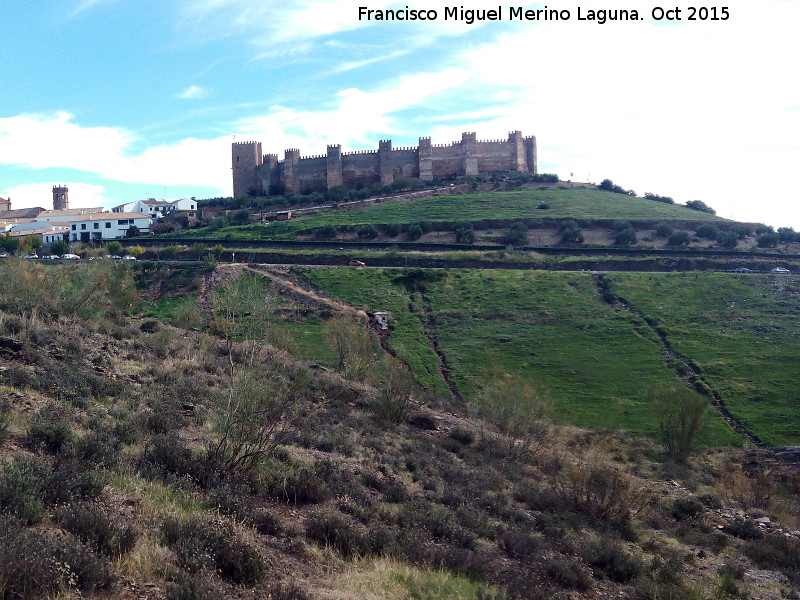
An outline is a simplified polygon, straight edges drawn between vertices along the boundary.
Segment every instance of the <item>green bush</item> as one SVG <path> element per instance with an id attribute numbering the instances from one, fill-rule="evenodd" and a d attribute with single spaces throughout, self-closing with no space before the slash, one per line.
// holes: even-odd
<path id="1" fill-rule="evenodd" d="M 5 514 L 13 516 L 26 524 L 38 523 L 43 518 L 45 511 L 45 486 L 52 473 L 49 463 L 37 458 L 19 457 L 3 465 L 0 471 L 0 511 Z"/>
<path id="2" fill-rule="evenodd" d="M 672 227 L 666 223 L 660 223 L 656 225 L 655 234 L 659 237 L 668 238 L 672 235 L 673 231 Z"/>
<path id="3" fill-rule="evenodd" d="M 55 404 L 48 404 L 35 414 L 31 420 L 25 439 L 25 445 L 32 450 L 43 450 L 51 454 L 58 454 L 72 439 L 73 435 L 69 424 L 66 419 L 66 413 L 61 407 Z"/>
<path id="4" fill-rule="evenodd" d="M 208 576 L 204 574 L 193 574 L 181 572 L 177 576 L 174 581 L 167 584 L 166 589 L 166 600 L 223 600 L 223 596 L 211 583 Z"/>
<path id="5" fill-rule="evenodd" d="M 316 230 L 315 235 L 318 238 L 333 238 L 337 236 L 338 232 L 337 228 L 333 225 L 324 225 Z"/>
<path id="6" fill-rule="evenodd" d="M 10 401 L 4 398 L 0 400 L 0 445 L 4 442 L 7 436 L 9 426 L 11 418 L 11 411 L 12 409 Z"/>
<path id="7" fill-rule="evenodd" d="M 779 235 L 775 233 L 764 233 L 757 236 L 757 243 L 758 247 L 767 248 L 774 248 L 778 245 L 779 241 Z"/>
<path id="8" fill-rule="evenodd" d="M 621 230 L 616 233 L 614 240 L 615 245 L 623 246 L 624 245 L 631 245 L 637 243 L 637 236 L 635 231 L 631 226 Z"/>
<path id="9" fill-rule="evenodd" d="M 693 521 L 700 517 L 704 511 L 704 506 L 700 501 L 692 497 L 679 497 L 674 500 L 672 507 L 671 514 L 676 521 L 691 520 Z"/>
<path id="10" fill-rule="evenodd" d="M 54 595 L 70 587 L 86 593 L 106 587 L 111 583 L 111 576 L 106 562 L 93 555 L 90 550 L 70 535 L 55 535 L 51 532 L 23 527 L 19 521 L 0 516 L 0 598 L 12 600 L 37 600 Z"/>
<path id="11" fill-rule="evenodd" d="M 474 243 L 475 237 L 473 223 L 464 221 L 466 222 L 460 222 L 455 224 L 454 229 L 456 236 L 456 242 L 470 244 Z"/>
<path id="12" fill-rule="evenodd" d="M 691 237 L 687 231 L 681 231 L 683 230 L 672 233 L 669 237 L 668 236 L 667 245 L 672 246 L 686 246 L 690 243 Z"/>
<path id="13" fill-rule="evenodd" d="M 526 224 L 522 222 L 516 222 L 511 225 L 508 233 L 504 237 L 504 243 L 514 246 L 523 246 L 528 244 L 529 240 L 528 228 Z"/>
<path id="14" fill-rule="evenodd" d="M 463 445 L 467 446 L 473 443 L 475 439 L 475 435 L 472 431 L 462 427 L 456 427 L 452 428 L 448 434 L 449 438 L 454 440 Z"/>
<path id="15" fill-rule="evenodd" d="M 736 233 L 730 231 L 725 232 L 720 232 L 717 237 L 717 242 L 721 247 L 731 249 L 735 248 L 738 244 L 739 238 Z"/>
<path id="16" fill-rule="evenodd" d="M 423 231 L 421 227 L 417 224 L 411 224 L 406 231 L 406 235 L 408 239 L 413 241 L 419 239 L 423 235 Z"/>
<path id="17" fill-rule="evenodd" d="M 299 467 L 292 465 L 280 465 L 268 472 L 263 483 L 263 494 L 290 504 L 301 505 L 321 503 L 330 498 L 331 492 L 325 483 L 309 465 L 303 465 Z"/>
<path id="18" fill-rule="evenodd" d="M 308 539 L 320 545 L 332 548 L 344 557 L 367 556 L 370 552 L 369 543 L 353 522 L 340 513 L 327 510 L 318 510 L 311 513 L 306 520 L 306 535 Z"/>
<path id="19" fill-rule="evenodd" d="M 716 211 L 702 201 L 698 200 L 694 200 L 686 202 L 686 207 L 698 211 L 703 212 L 714 215 L 716 214 Z"/>
<path id="20" fill-rule="evenodd" d="M 393 224 L 388 224 L 384 227 L 386 235 L 389 237 L 395 237 L 401 233 L 402 229 L 401 225 L 396 223 L 391 223 Z"/>
<path id="21" fill-rule="evenodd" d="M 378 237 L 378 231 L 374 225 L 367 224 L 365 225 L 361 225 L 356 228 L 356 232 L 359 238 L 363 238 L 372 239 Z"/>
<path id="22" fill-rule="evenodd" d="M 737 234 L 738 239 L 744 239 L 753 234 L 753 227 L 748 224 L 738 223 L 731 226 L 729 230 Z"/>
<path id="23" fill-rule="evenodd" d="M 698 237 L 711 240 L 716 240 L 719 234 L 719 231 L 715 225 L 711 224 L 703 224 L 696 229 L 696 233 Z"/>
<path id="24" fill-rule="evenodd" d="M 663 196 L 647 192 L 644 194 L 644 198 L 646 199 L 664 203 L 669 204 L 674 204 L 674 200 L 671 197 Z"/>
<path id="25" fill-rule="evenodd" d="M 58 511 L 57 516 L 63 528 L 71 533 L 96 552 L 110 558 L 117 558 L 131 551 L 135 545 L 139 534 L 133 527 L 120 524 L 109 517 L 97 504 L 87 503 L 78 503 L 66 506 Z"/>
<path id="26" fill-rule="evenodd" d="M 584 236 L 577 222 L 573 220 L 567 220 L 561 222 L 559 226 L 559 231 L 561 234 L 561 243 L 583 243 L 584 239 Z"/>
<path id="27" fill-rule="evenodd" d="M 619 583 L 627 583 L 639 576 L 645 569 L 644 561 L 638 556 L 626 550 L 621 543 L 604 540 L 589 545 L 584 555 L 586 562 L 597 574 L 601 574 L 610 580 Z"/>
<path id="28" fill-rule="evenodd" d="M 258 551 L 239 537 L 231 527 L 218 521 L 214 521 L 199 517 L 192 517 L 184 521 L 169 517 L 162 527 L 163 540 L 176 554 L 180 566 L 189 572 L 196 573 L 212 568 L 217 570 L 223 579 L 232 583 L 252 585 L 262 580 L 265 574 L 265 565 Z"/>

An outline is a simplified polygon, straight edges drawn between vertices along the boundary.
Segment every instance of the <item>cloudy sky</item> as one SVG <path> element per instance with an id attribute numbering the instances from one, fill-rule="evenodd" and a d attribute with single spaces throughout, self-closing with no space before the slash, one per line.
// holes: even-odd
<path id="1" fill-rule="evenodd" d="M 800 0 L 730 1 L 727 20 L 689 20 L 689 4 L 679 2 L 681 21 L 653 20 L 658 0 L 547 2 L 548 8 L 569 11 L 570 20 L 510 21 L 508 5 L 502 5 L 502 21 L 467 22 L 443 18 L 445 6 L 496 10 L 495 2 L 391 2 L 387 0 L 37 0 L 7 3 L 3 10 L 4 33 L 0 46 L 0 196 L 12 198 L 12 207 L 50 206 L 52 184 L 68 183 L 72 205 L 114 205 L 143 197 L 211 197 L 231 194 L 230 141 L 260 139 L 266 153 L 297 146 L 304 155 L 323 154 L 328 143 L 340 143 L 345 150 L 376 148 L 379 139 L 391 138 L 396 146 L 414 145 L 421 135 L 443 144 L 460 138 L 461 131 L 476 131 L 479 139 L 505 138 L 511 129 L 538 136 L 540 171 L 593 182 L 608 178 L 626 188 L 672 196 L 679 202 L 700 198 L 726 217 L 800 228 L 800 193 L 794 180 L 800 163 L 800 86 L 796 30 L 800 15 Z M 435 9 L 439 18 L 426 22 L 358 20 L 359 5 L 371 9 Z M 584 17 L 592 10 L 638 9 L 638 21 L 578 21 L 578 8 Z M 512 4 L 536 10 L 544 4 Z"/>

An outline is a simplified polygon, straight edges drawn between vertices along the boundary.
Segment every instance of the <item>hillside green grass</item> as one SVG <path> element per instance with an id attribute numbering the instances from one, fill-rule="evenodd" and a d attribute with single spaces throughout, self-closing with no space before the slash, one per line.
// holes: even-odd
<path id="1" fill-rule="evenodd" d="M 452 270 L 444 281 L 429 284 L 425 297 L 436 317 L 436 334 L 460 393 L 470 402 L 480 402 L 485 387 L 509 376 L 524 380 L 553 403 L 557 418 L 580 425 L 633 431 L 653 436 L 656 432 L 655 414 L 646 399 L 649 391 L 678 382 L 675 374 L 662 357 L 658 338 L 642 320 L 617 307 L 606 304 L 594 288 L 589 273 L 562 273 L 531 271 L 485 271 Z M 427 345 L 419 317 L 423 299 L 391 281 L 402 271 L 395 269 L 356 271 L 341 269 L 300 269 L 314 284 L 334 296 L 375 310 L 382 308 L 390 311 L 395 328 L 389 341 L 428 387 L 441 379 L 436 369 L 437 358 Z M 700 437 L 708 445 L 735 445 L 741 440 L 712 413 Z"/>
<path id="2" fill-rule="evenodd" d="M 390 313 L 393 330 L 390 340 L 390 344 L 404 362 L 409 365 L 418 382 L 435 395 L 445 396 L 449 394 L 446 384 L 439 374 L 439 360 L 435 353 L 429 346 L 425 337 L 423 325 L 418 313 L 421 307 L 414 304 L 405 288 L 391 281 L 399 274 L 399 270 L 387 269 L 353 270 L 349 269 L 314 269 L 294 267 L 293 271 L 304 276 L 314 285 L 332 296 L 369 311 L 386 311 Z"/>
<path id="3" fill-rule="evenodd" d="M 611 276 L 613 289 L 650 317 L 656 319 L 675 349 L 696 362 L 732 412 L 750 430 L 770 445 L 795 445 L 800 443 L 800 392 L 797 388 L 800 356 L 800 277 L 768 274 L 740 275 L 717 273 L 678 273 L 670 274 L 616 273 Z"/>
<path id="4" fill-rule="evenodd" d="M 368 224 L 406 224 L 424 220 L 439 222 L 532 219 L 628 220 L 701 222 L 724 221 L 720 217 L 689 209 L 681 205 L 671 205 L 591 188 L 569 188 L 481 192 L 370 204 L 354 210 L 338 210 L 324 209 L 297 220 L 229 227 L 213 230 L 209 228 L 193 229 L 181 234 L 202 237 L 229 237 L 233 239 L 292 239 L 304 230 L 330 224 L 338 226 Z M 537 208 L 543 201 L 551 206 L 549 210 L 541 210 Z"/>

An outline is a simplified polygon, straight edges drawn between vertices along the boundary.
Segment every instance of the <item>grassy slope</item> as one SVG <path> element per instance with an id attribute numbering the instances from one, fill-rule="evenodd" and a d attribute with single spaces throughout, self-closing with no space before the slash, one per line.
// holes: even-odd
<path id="1" fill-rule="evenodd" d="M 291 239 L 301 230 L 328 224 L 340 225 L 410 223 L 421 220 L 440 221 L 477 221 L 493 219 L 559 219 L 568 218 L 588 220 L 607 219 L 680 221 L 723 221 L 718 217 L 686 208 L 589 188 L 572 188 L 487 192 L 427 198 L 367 205 L 358 210 L 325 210 L 300 220 L 263 225 L 257 224 L 213 230 L 206 228 L 191 230 L 182 236 L 216 237 L 230 234 L 238 239 Z M 548 210 L 538 210 L 537 206 L 545 201 L 552 207 Z"/>
<path id="2" fill-rule="evenodd" d="M 307 277 L 314 285 L 328 293 L 347 302 L 370 311 L 384 310 L 390 312 L 394 329 L 389 343 L 401 359 L 411 367 L 418 381 L 434 394 L 446 396 L 449 392 L 445 383 L 439 375 L 438 358 L 425 339 L 423 326 L 418 314 L 412 312 L 409 305 L 411 300 L 405 288 L 390 281 L 400 272 L 392 270 L 307 269 L 295 267 L 295 271 Z"/>
<path id="3" fill-rule="evenodd" d="M 554 403 L 558 416 L 576 424 L 612 428 L 622 428 L 654 435 L 655 420 L 645 401 L 648 390 L 677 381 L 673 372 L 664 365 L 656 337 L 641 321 L 604 303 L 593 287 L 588 274 L 517 271 L 500 272 L 452 271 L 444 282 L 431 284 L 426 294 L 436 314 L 436 332 L 460 392 L 469 400 L 476 400 L 483 386 L 507 373 L 529 381 Z M 389 341 L 427 384 L 439 377 L 433 369 L 436 357 L 423 342 L 421 324 L 408 310 L 409 296 L 404 289 L 391 283 L 398 270 L 371 270 L 356 272 L 340 269 L 303 270 L 316 285 L 339 298 L 374 308 L 384 306 L 391 312 L 396 328 Z M 702 437 L 706 444 L 735 444 L 738 440 L 718 419 L 712 419 Z"/>
<path id="4" fill-rule="evenodd" d="M 771 445 L 787 445 L 800 443 L 800 396 L 797 390 L 798 357 L 800 353 L 800 324 L 797 319 L 800 308 L 800 276 L 710 274 L 618 274 L 612 275 L 614 289 L 649 316 L 657 318 L 676 350 L 693 359 L 705 372 L 710 382 L 720 393 L 733 413 L 757 435 Z"/>

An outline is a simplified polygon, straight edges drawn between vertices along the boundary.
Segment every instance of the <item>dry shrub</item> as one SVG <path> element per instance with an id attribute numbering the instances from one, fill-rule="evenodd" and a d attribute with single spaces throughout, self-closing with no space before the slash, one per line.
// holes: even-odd
<path id="1" fill-rule="evenodd" d="M 18 600 L 33 600 L 48 597 L 71 588 L 86 592 L 105 587 L 112 581 L 106 562 L 95 556 L 87 547 L 70 535 L 56 535 L 42 530 L 24 527 L 16 519 L 0 516 L 0 597 Z"/>
<path id="2" fill-rule="evenodd" d="M 180 566 L 190 573 L 199 573 L 212 568 L 217 570 L 222 578 L 236 584 L 252 585 L 262 580 L 265 574 L 265 564 L 259 552 L 242 538 L 232 527 L 222 522 L 200 517 L 192 517 L 183 521 L 173 518 L 167 519 L 162 528 L 164 541 L 176 554 Z"/>
<path id="3" fill-rule="evenodd" d="M 639 513 L 647 505 L 650 495 L 648 489 L 639 483 L 630 475 L 596 458 L 588 463 L 572 463 L 563 465 L 561 471 L 551 476 L 550 482 L 553 490 L 559 498 L 580 513 L 617 523 L 625 523 L 634 515 Z"/>
<path id="4" fill-rule="evenodd" d="M 326 332 L 326 338 L 336 357 L 336 367 L 339 372 L 351 379 L 363 379 L 367 374 L 368 370 L 376 361 L 378 345 L 374 336 L 363 321 L 344 318 L 335 318 L 329 322 Z"/>
<path id="5" fill-rule="evenodd" d="M 773 482 L 770 476 L 771 472 L 769 468 L 762 468 L 752 476 L 745 472 L 740 463 L 727 466 L 720 479 L 719 486 L 721 493 L 727 504 L 736 504 L 743 510 L 758 509 L 766 510 L 770 507 L 772 499 Z"/>
<path id="6" fill-rule="evenodd" d="M 99 505 L 91 503 L 76 503 L 63 508 L 58 511 L 58 519 L 64 528 L 101 555 L 111 558 L 118 558 L 131 551 L 135 546 L 138 536 L 136 529 L 129 525 L 125 525 L 107 515 Z"/>
<path id="7" fill-rule="evenodd" d="M 479 410 L 481 416 L 497 427 L 497 434 L 487 434 L 502 452 L 514 459 L 523 460 L 536 456 L 546 447 L 550 446 L 555 438 L 555 430 L 546 418 L 550 411 L 550 403 L 535 390 L 530 384 L 519 378 L 506 375 L 484 389 Z"/>
<path id="8" fill-rule="evenodd" d="M 370 406 L 379 417 L 391 423 L 400 423 L 408 417 L 412 404 L 412 394 L 414 387 L 414 380 L 407 368 L 386 360 L 379 371 L 383 373 L 381 381 L 377 385 L 377 393 L 370 401 Z"/>

